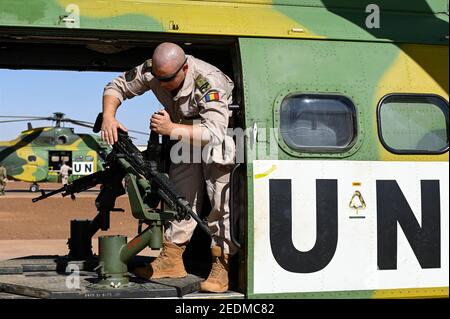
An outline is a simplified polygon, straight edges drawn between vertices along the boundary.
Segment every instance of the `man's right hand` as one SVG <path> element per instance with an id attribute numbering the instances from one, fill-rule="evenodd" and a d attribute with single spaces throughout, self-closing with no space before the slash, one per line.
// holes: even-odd
<path id="1" fill-rule="evenodd" d="M 108 144 L 113 145 L 118 139 L 118 135 L 117 130 L 120 129 L 126 132 L 128 131 L 126 127 L 125 127 L 113 117 L 104 117 L 103 120 L 101 128 L 101 136 L 102 140 L 107 142 Z"/>

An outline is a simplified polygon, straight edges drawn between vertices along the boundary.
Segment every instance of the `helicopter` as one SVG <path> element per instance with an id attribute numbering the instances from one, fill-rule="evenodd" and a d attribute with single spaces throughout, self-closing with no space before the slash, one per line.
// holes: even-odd
<path id="1" fill-rule="evenodd" d="M 0 123 L 28 121 L 27 130 L 22 131 L 18 137 L 10 141 L 0 141 L 0 164 L 6 167 L 8 178 L 14 180 L 32 183 L 28 190 L 35 192 L 40 191 L 38 183 L 49 182 L 60 182 L 59 169 L 64 162 L 72 168 L 72 173 L 69 178 L 69 182 L 81 177 L 103 169 L 104 160 L 111 149 L 110 145 L 102 141 L 98 135 L 77 133 L 72 127 L 64 127 L 63 123 L 69 123 L 88 128 L 92 128 L 94 123 L 67 118 L 64 113 L 56 112 L 51 116 L 46 117 L 34 116 L 0 116 Z M 31 126 L 31 121 L 53 121 L 53 126 L 37 127 Z M 132 131 L 136 133 L 149 135 L 145 132 Z"/>
<path id="2" fill-rule="evenodd" d="M 175 42 L 189 54 L 213 65 L 225 73 L 235 84 L 229 124 L 231 129 L 247 133 L 240 142 L 242 158 L 229 174 L 230 240 L 240 248 L 231 261 L 229 291 L 222 294 L 203 294 L 205 299 L 231 298 L 272 299 L 449 298 L 449 145 L 448 141 L 449 107 L 449 6 L 446 0 L 378 1 L 352 0 L 280 0 L 148 1 L 30 0 L 25 1 L 0 1 L 0 67 L 7 69 L 31 69 L 135 73 L 135 67 L 150 58 L 151 52 L 160 42 Z M 66 276 L 61 277 L 61 286 L 44 284 L 37 288 L 32 275 L 25 281 L 19 275 L 17 281 L 0 278 L 4 291 L 26 294 L 32 297 L 59 296 L 67 289 Z M 188 265 L 204 269 L 210 266 L 210 240 L 191 240 L 182 258 Z M 113 292 L 102 289 L 84 294 L 74 291 L 74 298 L 108 298 Z M 149 298 L 134 288 L 114 289 L 114 296 Z M 199 294 L 188 289 L 175 289 L 172 298 L 198 298 Z M 168 290 L 146 286 L 153 298 L 167 297 Z M 201 200 L 202 212 L 210 211 L 208 200 Z M 260 304 L 268 314 L 274 304 Z M 131 240 L 128 246 L 139 247 L 138 240 Z M 91 288 L 91 281 L 86 280 L 86 291 Z"/>

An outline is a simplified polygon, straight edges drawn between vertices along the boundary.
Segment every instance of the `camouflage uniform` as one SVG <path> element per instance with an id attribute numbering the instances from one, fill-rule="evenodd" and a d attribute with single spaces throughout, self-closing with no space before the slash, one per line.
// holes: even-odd
<path id="1" fill-rule="evenodd" d="M 198 121 L 200 127 L 210 135 L 210 143 L 204 147 L 210 155 L 210 160 L 206 162 L 202 159 L 201 163 L 171 163 L 169 178 L 191 204 L 195 212 L 200 213 L 205 188 L 211 203 L 212 209 L 208 216 L 208 224 L 210 229 L 217 236 L 213 239 L 212 246 L 220 246 L 225 254 L 233 254 L 237 248 L 231 243 L 229 224 L 229 191 L 230 173 L 234 163 L 235 151 L 235 145 L 233 139 L 226 134 L 230 113 L 228 106 L 232 100 L 232 92 L 234 85 L 231 79 L 214 66 L 188 55 L 187 59 L 188 69 L 182 87 L 174 97 L 166 90 L 161 87 L 158 80 L 151 74 L 151 59 L 116 78 L 105 87 L 104 95 L 111 95 L 122 101 L 142 94 L 147 91 L 151 90 L 169 114 L 173 122 L 191 125 Z M 196 222 L 191 218 L 189 221 L 173 222 L 164 234 L 169 241 L 179 244 L 189 241 L 196 226 Z"/>
<path id="2" fill-rule="evenodd" d="M 5 167 L 1 165 L 0 166 L 0 195 L 4 195 L 5 193 L 4 189 L 5 189 L 7 178 L 7 172 Z"/>

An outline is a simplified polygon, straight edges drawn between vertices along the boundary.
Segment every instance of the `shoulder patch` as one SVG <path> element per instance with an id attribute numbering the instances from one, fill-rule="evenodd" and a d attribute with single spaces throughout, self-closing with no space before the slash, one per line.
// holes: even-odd
<path id="1" fill-rule="evenodd" d="M 130 82 L 134 80 L 137 74 L 137 69 L 136 67 L 130 70 L 125 73 L 125 78 L 127 82 Z"/>
<path id="2" fill-rule="evenodd" d="M 142 68 L 141 73 L 143 74 L 151 71 L 152 67 L 152 59 L 149 59 L 145 61 Z"/>
<path id="3" fill-rule="evenodd" d="M 211 89 L 211 85 L 206 79 L 206 78 L 201 75 L 198 75 L 195 81 L 196 87 L 200 90 L 202 94 L 204 94 Z"/>
<path id="4" fill-rule="evenodd" d="M 216 101 L 220 100 L 220 93 L 217 91 L 213 90 L 206 94 L 204 98 L 206 102 L 209 102 Z"/>

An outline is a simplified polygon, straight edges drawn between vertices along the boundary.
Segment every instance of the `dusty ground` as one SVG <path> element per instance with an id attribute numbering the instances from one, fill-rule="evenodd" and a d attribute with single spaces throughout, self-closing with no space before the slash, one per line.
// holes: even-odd
<path id="1" fill-rule="evenodd" d="M 67 250 L 66 242 L 70 235 L 70 219 L 91 219 L 97 214 L 94 202 L 99 189 L 81 193 L 74 202 L 68 197 L 64 198 L 60 195 L 56 195 L 47 199 L 34 203 L 30 200 L 40 194 L 27 192 L 30 183 L 14 182 L 9 182 L 6 189 L 6 196 L 0 196 L 0 260 L 10 258 L 34 254 L 64 254 Z M 125 209 L 125 213 L 117 212 L 111 213 L 111 227 L 109 231 L 103 232 L 98 232 L 93 241 L 94 251 L 96 251 L 97 237 L 103 235 L 121 234 L 131 238 L 137 234 L 137 220 L 132 217 L 127 196 L 121 196 L 116 202 L 116 207 Z M 60 184 L 40 184 L 41 189 L 48 190 L 59 188 Z"/>

